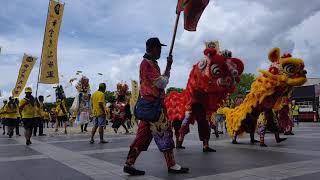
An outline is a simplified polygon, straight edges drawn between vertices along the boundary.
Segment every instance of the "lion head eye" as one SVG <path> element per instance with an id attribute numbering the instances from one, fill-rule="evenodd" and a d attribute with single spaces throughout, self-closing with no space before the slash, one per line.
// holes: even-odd
<path id="1" fill-rule="evenodd" d="M 231 73 L 232 77 L 236 77 L 240 75 L 239 74 L 237 70 L 236 69 L 232 69 L 234 70 L 231 70 Z"/>
<path id="2" fill-rule="evenodd" d="M 204 70 L 206 68 L 207 64 L 207 60 L 205 59 L 203 60 L 198 63 L 198 65 L 199 69 Z"/>
<path id="3" fill-rule="evenodd" d="M 219 66 L 220 65 L 215 64 L 211 66 L 211 72 L 213 76 L 217 76 L 221 75 L 222 72 Z"/>
<path id="4" fill-rule="evenodd" d="M 297 67 L 293 64 L 284 64 L 282 67 L 283 71 L 288 74 L 293 74 L 297 71 Z"/>

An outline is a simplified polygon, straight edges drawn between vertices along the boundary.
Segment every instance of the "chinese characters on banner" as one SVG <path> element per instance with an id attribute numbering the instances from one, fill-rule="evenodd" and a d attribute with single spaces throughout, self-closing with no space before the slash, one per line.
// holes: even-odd
<path id="1" fill-rule="evenodd" d="M 49 10 L 46 24 L 46 28 L 44 37 L 44 41 L 42 50 L 42 54 L 41 61 L 42 59 L 41 70 L 40 79 L 39 83 L 48 84 L 58 84 L 59 82 L 58 66 L 57 61 L 57 47 L 60 28 L 63 14 L 64 6 L 64 4 L 62 4 L 53 0 L 51 0 L 49 4 Z"/>
<path id="2" fill-rule="evenodd" d="M 131 82 L 132 89 L 130 90 L 132 90 L 131 95 L 130 103 L 131 107 L 134 107 L 138 98 L 139 94 L 139 90 L 137 81 L 133 80 Z"/>
<path id="3" fill-rule="evenodd" d="M 12 94 L 14 97 L 18 97 L 21 93 L 25 86 L 32 69 L 36 61 L 36 58 L 28 55 L 24 54 L 21 66 L 19 72 L 19 73 L 16 84 L 15 88 L 12 90 Z"/>

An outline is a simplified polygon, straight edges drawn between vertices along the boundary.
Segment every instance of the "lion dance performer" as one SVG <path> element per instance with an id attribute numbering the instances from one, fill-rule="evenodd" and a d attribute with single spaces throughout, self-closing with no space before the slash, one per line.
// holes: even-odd
<path id="1" fill-rule="evenodd" d="M 67 134 L 67 130 L 68 112 L 66 106 L 66 98 L 62 85 L 58 86 L 57 85 L 56 92 L 56 111 L 57 115 L 56 130 L 54 131 L 58 132 L 58 127 L 63 125 L 64 127 L 64 133 Z"/>
<path id="2" fill-rule="evenodd" d="M 74 112 L 76 115 L 76 119 L 75 121 L 78 126 L 79 124 L 81 128 L 81 132 L 87 132 L 87 127 L 90 120 L 91 110 L 91 98 L 89 80 L 87 77 L 83 76 L 82 76 L 78 83 L 77 82 L 76 88 L 78 92 L 78 94 L 77 94 L 70 110 L 72 114 Z"/>
<path id="3" fill-rule="evenodd" d="M 265 133 L 267 129 L 272 132 L 281 132 L 285 130 L 289 127 L 292 127 L 293 124 L 289 116 L 289 107 L 288 105 L 289 99 L 287 95 L 284 96 L 278 99 L 278 102 L 280 102 L 280 103 L 276 103 L 272 110 L 272 115 L 273 119 L 268 120 L 265 116 L 264 112 L 261 113 L 258 118 L 258 133 L 260 136 L 260 146 L 264 147 L 268 146 L 264 143 Z M 285 133 L 285 135 L 289 135 L 287 134 Z"/>
<path id="4" fill-rule="evenodd" d="M 210 131 L 210 119 L 212 115 L 223 103 L 228 93 L 234 92 L 236 83 L 240 82 L 240 76 L 243 72 L 244 66 L 241 60 L 236 58 L 232 58 L 232 53 L 226 50 L 219 54 L 216 49 L 211 47 L 208 42 L 206 48 L 204 51 L 204 57 L 201 61 L 194 65 L 190 73 L 186 89 L 182 93 L 175 92 L 171 92 L 165 100 L 165 106 L 167 110 L 168 118 L 172 123 L 175 130 L 176 142 L 176 148 L 185 149 L 182 145 L 185 136 L 189 131 L 189 125 L 197 121 L 198 127 L 198 131 L 200 139 L 203 143 L 203 152 L 215 152 L 215 150 L 209 147 Z"/>
<path id="5" fill-rule="evenodd" d="M 116 97 L 117 97 L 116 101 L 113 105 L 112 119 L 113 124 L 112 127 L 114 130 L 116 134 L 117 132 L 119 127 L 122 126 L 125 130 L 127 135 L 129 133 L 128 129 L 125 124 L 127 118 L 125 110 L 126 104 L 126 95 L 128 91 L 128 85 L 125 83 L 119 83 L 117 84 L 117 88 Z"/>
<path id="6" fill-rule="evenodd" d="M 262 74 L 256 78 L 251 87 L 251 91 L 245 98 L 241 104 L 233 109 L 228 108 L 224 108 L 224 112 L 226 115 L 227 129 L 229 134 L 233 139 L 232 143 L 237 145 L 237 137 L 245 132 L 250 133 L 250 137 L 251 143 L 260 142 L 253 139 L 259 115 L 263 112 L 266 119 L 266 123 L 273 127 L 273 133 L 275 134 L 276 142 L 279 143 L 287 139 L 285 138 L 280 138 L 279 133 L 278 126 L 275 122 L 275 118 L 272 109 L 279 103 L 281 103 L 281 98 L 286 95 L 292 90 L 293 86 L 299 86 L 306 82 L 306 70 L 304 70 L 304 61 L 298 58 L 294 58 L 289 54 L 285 54 L 280 58 L 280 48 L 273 48 L 269 53 L 268 57 L 272 64 L 268 71 L 260 70 Z"/>
<path id="7" fill-rule="evenodd" d="M 273 121 L 268 120 L 266 117 L 264 112 L 261 113 L 258 118 L 257 123 L 258 130 L 257 133 L 259 134 L 260 138 L 260 146 L 263 147 L 267 147 L 264 140 L 265 138 L 265 134 L 267 130 L 271 131 L 272 132 L 278 131 L 278 117 L 274 109 L 272 109 L 272 117 L 274 118 L 270 119 Z"/>
<path id="8" fill-rule="evenodd" d="M 294 126 L 294 124 L 292 119 L 290 115 L 290 108 L 289 106 L 290 100 L 289 96 L 284 96 L 282 100 L 281 109 L 278 113 L 279 121 L 279 127 L 284 133 L 284 135 L 294 135 L 293 131 L 292 133 L 292 129 Z"/>

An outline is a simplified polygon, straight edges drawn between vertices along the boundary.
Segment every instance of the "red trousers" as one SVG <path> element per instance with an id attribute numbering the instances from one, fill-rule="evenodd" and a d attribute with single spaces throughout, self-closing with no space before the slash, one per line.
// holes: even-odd
<path id="1" fill-rule="evenodd" d="M 172 131 L 170 126 L 164 133 L 159 136 L 157 133 L 153 133 L 150 128 L 150 124 L 146 122 L 142 121 L 141 120 L 138 126 L 138 129 L 135 140 L 133 142 L 130 147 L 130 150 L 128 154 L 126 164 L 130 166 L 134 165 L 135 162 L 139 155 L 141 151 L 146 151 L 148 148 L 153 138 L 154 138 L 157 145 L 160 151 L 163 152 L 165 159 L 166 159 L 167 167 L 171 167 L 176 164 L 175 161 L 173 153 L 174 143 L 173 139 L 172 138 Z"/>
<path id="2" fill-rule="evenodd" d="M 133 142 L 130 146 L 131 149 L 136 149 L 140 151 L 146 151 L 148 148 L 153 138 L 153 136 L 152 132 L 150 128 L 150 124 L 148 122 L 140 121 L 136 135 L 136 137 Z M 163 151 L 172 150 L 174 147 L 174 143 L 172 137 L 172 131 L 170 126 L 163 137 L 164 138 L 155 137 L 155 141 L 160 151 L 165 152 Z"/>

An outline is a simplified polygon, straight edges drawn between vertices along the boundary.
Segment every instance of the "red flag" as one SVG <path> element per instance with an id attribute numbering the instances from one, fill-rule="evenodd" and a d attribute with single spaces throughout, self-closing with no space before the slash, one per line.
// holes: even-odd
<path id="1" fill-rule="evenodd" d="M 184 6 L 185 0 L 178 0 L 177 7 L 176 8 L 176 12 L 177 14 L 183 11 L 184 10 Z"/>
<path id="2" fill-rule="evenodd" d="M 196 28 L 199 20 L 204 10 L 208 4 L 209 2 L 209 0 L 178 0 L 177 9 L 176 8 L 177 13 L 184 11 L 184 29 L 188 31 L 196 31 Z"/>

